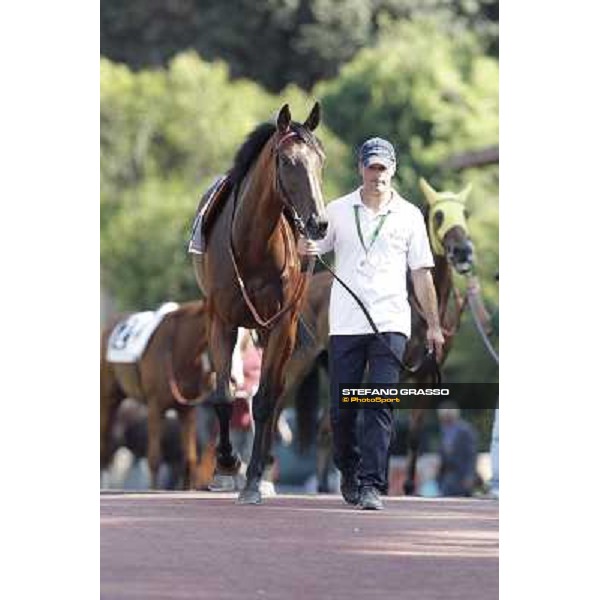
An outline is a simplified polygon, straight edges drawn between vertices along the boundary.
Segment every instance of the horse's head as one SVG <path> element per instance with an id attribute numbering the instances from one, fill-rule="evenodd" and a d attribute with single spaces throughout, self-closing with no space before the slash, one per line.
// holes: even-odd
<path id="1" fill-rule="evenodd" d="M 459 274 L 464 274 L 470 271 L 473 266 L 474 257 L 473 246 L 468 234 L 467 221 L 468 213 L 465 206 L 467 197 L 472 189 L 470 184 L 459 193 L 445 191 L 439 193 L 431 187 L 425 179 L 421 178 L 419 183 L 427 201 L 427 222 L 428 232 L 434 254 L 446 257 Z"/>
<path id="2" fill-rule="evenodd" d="M 312 133 L 320 122 L 320 105 L 316 103 L 304 124 L 292 123 L 290 109 L 286 103 L 280 111 L 277 120 L 277 130 L 275 139 L 276 169 L 277 188 L 299 231 L 311 239 L 320 239 L 325 236 L 327 229 L 327 222 L 321 184 L 325 155 L 322 145 Z"/>

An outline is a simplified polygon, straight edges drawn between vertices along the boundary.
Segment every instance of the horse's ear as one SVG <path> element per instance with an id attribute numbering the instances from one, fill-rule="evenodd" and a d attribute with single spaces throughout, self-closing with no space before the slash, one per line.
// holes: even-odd
<path id="1" fill-rule="evenodd" d="M 319 124 L 320 120 L 320 106 L 319 102 L 316 102 L 304 124 L 305 127 L 312 131 L 316 129 Z"/>
<path id="2" fill-rule="evenodd" d="M 431 187 L 425 179 L 421 177 L 419 180 L 419 183 L 422 190 L 429 205 L 434 205 L 438 200 L 438 195 L 436 191 Z"/>
<path id="3" fill-rule="evenodd" d="M 457 196 L 459 201 L 465 204 L 472 190 L 472 185 L 470 182 Z"/>
<path id="4" fill-rule="evenodd" d="M 277 120 L 277 128 L 281 134 L 285 133 L 288 129 L 291 122 L 291 113 L 288 104 L 285 104 L 281 109 L 278 115 Z"/>

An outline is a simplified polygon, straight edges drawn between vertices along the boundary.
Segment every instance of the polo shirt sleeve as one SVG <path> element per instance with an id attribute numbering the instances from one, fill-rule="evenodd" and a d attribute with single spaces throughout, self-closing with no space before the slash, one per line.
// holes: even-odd
<path id="1" fill-rule="evenodd" d="M 417 209 L 413 221 L 413 230 L 408 249 L 407 263 L 410 270 L 415 270 L 423 268 L 433 268 L 434 264 L 433 258 L 427 233 L 424 218 Z"/>
<path id="2" fill-rule="evenodd" d="M 327 232 L 325 236 L 322 240 L 317 240 L 315 241 L 319 254 L 325 254 L 329 252 L 333 249 L 335 241 L 335 219 L 334 212 L 331 207 L 333 203 L 329 203 L 326 207 L 328 222 Z"/>

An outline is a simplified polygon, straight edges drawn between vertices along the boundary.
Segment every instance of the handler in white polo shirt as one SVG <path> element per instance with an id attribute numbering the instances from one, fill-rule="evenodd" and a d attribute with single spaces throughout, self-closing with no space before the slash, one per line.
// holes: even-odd
<path id="1" fill-rule="evenodd" d="M 359 170 L 363 183 L 358 189 L 328 204 L 327 208 L 329 224 L 326 237 L 321 241 L 298 240 L 298 252 L 304 255 L 322 254 L 334 250 L 337 274 L 361 299 L 388 343 L 399 356 L 403 355 L 407 340 L 410 336 L 411 317 L 406 288 L 406 270 L 410 271 L 416 294 L 428 322 L 427 342 L 440 358 L 444 339 L 439 325 L 436 294 L 430 270 L 434 264 L 422 214 L 416 207 L 401 197 L 390 185 L 396 169 L 396 159 L 393 144 L 380 138 L 372 138 L 363 143 L 359 152 Z M 358 410 L 339 410 L 338 399 L 338 383 L 361 383 L 367 365 L 369 370 L 368 383 L 399 383 L 399 367 L 384 344 L 378 339 L 358 304 L 340 284 L 333 282 L 329 312 L 330 332 L 330 363 L 331 419 L 334 437 L 334 461 L 342 475 L 341 491 L 346 502 L 364 509 L 378 510 L 383 508 L 379 493 L 386 489 L 386 472 L 392 420 L 391 409 L 382 405 L 364 410 L 362 430 L 357 431 Z"/>

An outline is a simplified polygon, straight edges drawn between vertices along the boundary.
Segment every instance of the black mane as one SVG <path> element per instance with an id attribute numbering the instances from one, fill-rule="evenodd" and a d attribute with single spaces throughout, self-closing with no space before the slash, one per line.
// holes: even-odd
<path id="1" fill-rule="evenodd" d="M 272 136 L 276 130 L 276 126 L 271 123 L 263 123 L 255 128 L 248 136 L 245 141 L 236 153 L 233 166 L 230 172 L 230 181 L 233 187 L 241 182 L 249 170 L 251 166 L 262 150 L 267 142 Z"/>
<path id="2" fill-rule="evenodd" d="M 233 166 L 229 174 L 229 179 L 232 186 L 235 186 L 243 180 L 252 165 L 268 141 L 276 131 L 277 127 L 273 124 L 268 122 L 259 125 L 249 134 L 244 142 L 235 155 Z M 296 122 L 292 122 L 290 126 L 293 131 L 297 133 L 302 140 L 309 145 L 316 148 L 319 152 L 323 152 L 322 146 L 319 140 L 315 137 L 313 133 L 304 126 Z"/>

